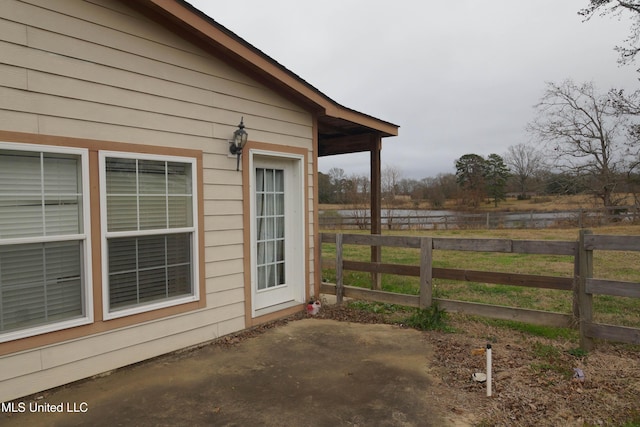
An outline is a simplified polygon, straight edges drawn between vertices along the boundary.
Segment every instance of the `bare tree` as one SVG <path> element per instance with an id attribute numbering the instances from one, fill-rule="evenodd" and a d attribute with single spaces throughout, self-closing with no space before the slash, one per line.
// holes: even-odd
<path id="1" fill-rule="evenodd" d="M 434 178 L 430 177 L 421 179 L 420 185 L 417 189 L 419 192 L 419 198 L 425 199 L 429 201 L 432 208 L 437 209 L 443 208 L 447 199 L 457 198 L 458 188 L 455 175 L 450 173 L 449 174 L 441 173 Z"/>
<path id="2" fill-rule="evenodd" d="M 370 182 L 368 176 L 364 175 L 351 175 L 348 179 L 348 189 L 346 196 L 352 211 L 352 217 L 360 230 L 368 229 L 370 224 L 369 212 L 370 202 Z"/>
<path id="3" fill-rule="evenodd" d="M 588 6 L 578 12 L 587 21 L 595 15 L 603 16 L 607 15 L 615 16 L 619 19 L 624 16 L 631 17 L 630 33 L 624 41 L 625 46 L 616 46 L 615 49 L 619 54 L 618 62 L 622 65 L 633 63 L 640 52 L 640 0 L 589 0 Z M 640 139 L 640 126 L 632 125 L 628 133 L 632 142 L 627 147 L 626 179 L 629 191 L 633 193 L 636 205 L 640 204 L 640 151 L 637 143 Z M 611 90 L 610 94 L 620 114 L 637 118 L 640 114 L 639 102 L 640 94 L 638 90 L 628 95 L 621 90 Z"/>
<path id="4" fill-rule="evenodd" d="M 344 170 L 342 168 L 332 167 L 328 172 L 333 192 L 333 203 L 342 204 L 346 202 L 345 186 L 346 186 L 347 177 Z"/>
<path id="5" fill-rule="evenodd" d="M 394 209 L 398 202 L 397 199 L 400 193 L 400 183 L 402 179 L 402 174 L 399 169 L 393 166 L 387 166 L 382 170 L 381 179 L 382 202 L 386 211 L 387 223 L 388 229 L 392 229 L 394 225 L 395 210 Z"/>
<path id="6" fill-rule="evenodd" d="M 504 158 L 518 184 L 521 196 L 524 198 L 529 190 L 528 185 L 532 177 L 539 173 L 544 166 L 544 156 L 542 152 L 538 150 L 532 145 L 521 143 L 516 145 L 508 147 L 507 153 L 505 154 Z"/>
<path id="7" fill-rule="evenodd" d="M 611 97 L 606 94 L 598 94 L 592 83 L 576 84 L 569 79 L 559 84 L 548 82 L 545 93 L 536 107 L 538 117 L 526 127 L 535 136 L 549 145 L 556 161 L 556 167 L 575 176 L 587 177 L 592 192 L 603 201 L 604 206 L 615 206 L 619 201 L 614 199 L 615 190 L 620 178 L 620 174 L 625 157 L 625 141 L 626 119 L 615 111 Z"/>
<path id="8" fill-rule="evenodd" d="M 577 13 L 585 17 L 585 21 L 597 14 L 601 16 L 608 15 L 620 16 L 626 13 L 630 13 L 632 18 L 630 34 L 625 41 L 626 46 L 616 46 L 615 50 L 620 54 L 618 62 L 621 64 L 627 64 L 633 62 L 636 56 L 640 51 L 640 0 L 589 0 L 589 5 Z"/>

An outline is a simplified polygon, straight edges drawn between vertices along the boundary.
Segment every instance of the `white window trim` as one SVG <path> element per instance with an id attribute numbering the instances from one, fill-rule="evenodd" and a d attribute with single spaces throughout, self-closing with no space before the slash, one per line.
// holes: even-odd
<path id="1" fill-rule="evenodd" d="M 31 144 L 23 144 L 0 141 L 0 148 L 9 150 L 53 153 L 79 155 L 81 159 L 82 192 L 83 204 L 82 208 L 83 222 L 83 233 L 75 235 L 65 235 L 53 237 L 45 236 L 38 238 L 31 237 L 0 240 L 0 245 L 10 245 L 22 243 L 34 243 L 69 240 L 83 240 L 82 248 L 83 256 L 82 262 L 83 274 L 83 288 L 82 293 L 84 316 L 74 319 L 4 333 L 0 333 L 0 343 L 34 336 L 93 323 L 94 319 L 91 252 L 91 228 L 89 184 L 89 158 L 87 149 Z"/>
<path id="2" fill-rule="evenodd" d="M 101 235 L 102 269 L 102 284 L 103 320 L 109 320 L 129 316 L 200 300 L 200 292 L 199 273 L 200 269 L 199 244 L 198 204 L 197 161 L 195 157 L 187 157 L 147 154 L 132 152 L 101 151 L 99 153 L 99 170 Z M 106 172 L 106 157 L 113 157 L 131 159 L 190 163 L 192 167 L 193 226 L 188 228 L 184 228 L 122 232 L 108 232 L 107 227 Z M 145 235 L 174 233 L 175 232 L 191 232 L 193 237 L 192 242 L 192 279 L 193 295 L 172 299 L 164 300 L 139 306 L 109 312 L 109 282 L 107 238 L 111 237 L 140 236 Z"/>

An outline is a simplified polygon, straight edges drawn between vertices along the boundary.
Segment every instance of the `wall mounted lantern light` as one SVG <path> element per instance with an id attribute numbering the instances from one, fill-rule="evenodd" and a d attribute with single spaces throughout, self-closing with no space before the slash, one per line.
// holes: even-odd
<path id="1" fill-rule="evenodd" d="M 239 163 L 243 148 L 247 141 L 248 137 L 248 133 L 244 129 L 243 118 L 242 116 L 238 129 L 234 131 L 233 138 L 229 142 L 230 145 L 229 148 L 230 153 L 237 156 L 237 171 L 239 171 Z"/>

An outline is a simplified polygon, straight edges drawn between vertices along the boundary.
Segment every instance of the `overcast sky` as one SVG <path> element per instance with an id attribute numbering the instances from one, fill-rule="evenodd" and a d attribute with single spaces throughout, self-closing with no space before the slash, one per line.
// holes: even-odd
<path id="1" fill-rule="evenodd" d="M 382 165 L 399 169 L 405 178 L 433 177 L 440 173 L 455 173 L 455 160 L 467 153 L 504 155 L 509 147 L 520 143 L 535 143 L 523 129 L 534 117 L 534 106 L 542 95 L 547 81 L 558 82 L 570 78 L 579 83 L 591 81 L 603 92 L 613 87 L 633 90 L 640 87 L 638 65 L 619 66 L 614 46 L 621 45 L 629 34 L 629 22 L 615 17 L 595 17 L 585 23 L 577 13 L 589 0 L 486 0 L 429 1 L 415 0 L 324 0 L 320 2 L 293 0 L 237 0 L 231 1 L 187 0 L 196 7 L 286 67 L 342 105 L 399 125 L 399 137 L 383 138 Z M 343 168 L 346 174 L 369 174 L 369 154 L 322 157 L 319 171 L 326 172 L 332 167 Z"/>

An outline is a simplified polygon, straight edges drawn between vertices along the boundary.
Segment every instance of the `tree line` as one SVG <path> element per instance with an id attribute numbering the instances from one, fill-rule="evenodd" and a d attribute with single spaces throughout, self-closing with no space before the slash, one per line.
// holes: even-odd
<path id="1" fill-rule="evenodd" d="M 558 195 L 593 194 L 599 185 L 587 176 L 581 177 L 568 171 L 554 169 L 544 152 L 526 143 L 509 147 L 504 155 L 491 154 L 486 158 L 477 154 L 466 154 L 454 161 L 456 173 L 441 173 L 434 177 L 415 179 L 403 177 L 398 167 L 386 166 L 382 171 L 382 199 L 384 207 L 389 208 L 397 205 L 411 203 L 417 205 L 426 201 L 432 209 L 443 208 L 446 200 L 456 200 L 459 206 L 465 208 L 475 208 L 484 203 L 492 203 L 495 207 L 509 196 L 527 200 L 535 196 Z M 319 202 L 325 204 L 367 205 L 370 200 L 370 181 L 367 175 L 347 174 L 342 168 L 332 168 L 327 173 L 319 172 Z M 640 200 L 640 178 L 636 175 L 619 174 L 616 179 L 620 184 L 617 188 L 620 198 L 612 197 L 611 207 L 630 194 L 637 195 L 636 200 Z"/>
<path id="2" fill-rule="evenodd" d="M 601 92 L 593 82 L 577 83 L 570 79 L 560 82 L 548 82 L 541 98 L 535 108 L 535 118 L 526 128 L 532 142 L 512 145 L 504 155 L 490 154 L 487 158 L 475 153 L 466 154 L 455 160 L 455 174 L 444 174 L 419 180 L 404 178 L 396 167 L 388 166 L 382 170 L 382 202 L 388 206 L 399 201 L 429 201 L 433 208 L 443 207 L 446 199 L 455 199 L 464 206 L 476 207 L 484 201 L 497 205 L 511 192 L 524 199 L 534 194 L 590 194 L 606 207 L 614 207 L 627 202 L 630 193 L 636 206 L 640 203 L 640 89 L 629 93 L 616 87 Z M 577 12 L 587 20 L 598 16 L 629 14 L 633 21 L 626 44 L 615 48 L 619 53 L 619 64 L 626 65 L 633 63 L 640 50 L 640 0 L 590 0 L 587 7 Z M 366 203 L 369 199 L 369 177 L 360 175 L 346 175 L 343 169 L 333 168 L 326 174 L 319 172 L 319 203 Z"/>

